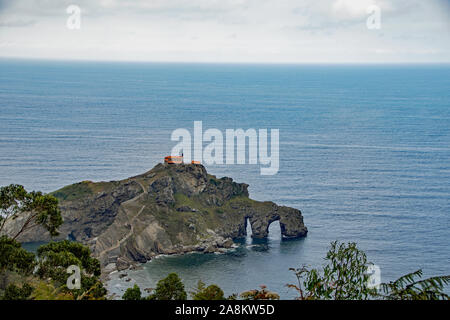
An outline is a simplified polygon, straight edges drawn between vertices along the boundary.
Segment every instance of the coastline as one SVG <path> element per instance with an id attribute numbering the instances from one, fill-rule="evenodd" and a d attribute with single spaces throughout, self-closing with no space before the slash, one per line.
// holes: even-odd
<path id="1" fill-rule="evenodd" d="M 132 287 L 135 283 L 142 287 L 144 286 L 143 290 L 148 293 L 149 288 L 145 288 L 145 280 L 144 283 L 135 279 L 141 278 L 142 281 L 142 275 L 154 260 L 169 258 L 178 258 L 187 255 L 205 255 L 203 254 L 212 255 L 210 254 L 219 255 L 225 255 L 237 250 L 241 245 L 234 243 L 230 248 L 220 248 L 216 251 L 207 253 L 198 251 L 193 251 L 169 254 L 160 254 L 156 255 L 149 261 L 142 263 L 137 262 L 128 268 L 121 270 L 116 269 L 106 273 L 107 270 L 102 270 L 102 274 L 100 278 L 105 287 L 108 291 L 108 297 L 115 300 L 120 300 L 122 295 L 126 289 Z"/>

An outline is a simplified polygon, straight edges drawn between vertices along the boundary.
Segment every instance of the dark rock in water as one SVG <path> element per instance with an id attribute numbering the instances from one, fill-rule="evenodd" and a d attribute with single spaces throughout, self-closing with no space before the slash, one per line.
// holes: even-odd
<path id="1" fill-rule="evenodd" d="M 218 251 L 218 248 L 217 247 L 213 245 L 210 245 L 206 248 L 205 248 L 203 252 L 206 253 L 213 253 Z"/>
<path id="2" fill-rule="evenodd" d="M 102 182 L 97 183 L 86 181 L 65 187 L 53 193 L 59 200 L 64 221 L 57 239 L 69 238 L 88 244 L 104 266 L 114 263 L 119 271 L 133 267 L 136 262 L 145 262 L 159 254 L 180 254 L 192 251 L 215 252 L 220 248 L 230 248 L 233 244 L 232 239 L 244 237 L 246 233 L 247 221 L 251 224 L 253 238 L 267 238 L 269 225 L 278 219 L 283 238 L 296 238 L 306 236 L 307 232 L 301 212 L 296 209 L 277 205 L 272 202 L 261 202 L 250 199 L 247 184 L 234 182 L 231 178 L 218 178 L 208 174 L 202 165 L 180 164 L 175 165 L 159 164 L 147 173 L 120 181 Z M 41 228 L 35 228 L 21 237 L 19 241 L 48 241 L 51 237 Z M 13 224 L 7 228 L 14 229 Z"/>
<path id="3" fill-rule="evenodd" d="M 130 263 L 125 259 L 121 258 L 118 258 L 116 261 L 116 267 L 118 271 L 120 271 L 128 269 L 130 267 Z"/>
<path id="4" fill-rule="evenodd" d="M 228 238 L 223 244 L 223 247 L 229 249 L 227 248 L 232 248 L 234 243 L 232 240 L 233 239 Z"/>

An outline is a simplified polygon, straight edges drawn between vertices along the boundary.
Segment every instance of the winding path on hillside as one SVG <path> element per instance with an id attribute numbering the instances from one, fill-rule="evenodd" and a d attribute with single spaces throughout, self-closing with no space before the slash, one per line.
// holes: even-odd
<path id="1" fill-rule="evenodd" d="M 116 245 L 113 246 L 105 249 L 98 254 L 100 258 L 105 254 L 121 246 L 134 232 L 133 222 L 136 220 L 143 211 L 145 209 L 145 205 L 143 205 L 136 215 L 129 222 L 129 223 L 131 227 L 130 231 L 121 239 L 117 241 Z M 136 181 L 141 187 L 143 191 L 142 193 L 141 193 L 137 196 L 122 203 L 121 205 L 124 211 L 126 212 L 126 216 L 129 217 L 129 214 L 125 206 L 128 204 L 133 203 L 137 201 L 148 192 L 141 182 L 137 181 Z"/>

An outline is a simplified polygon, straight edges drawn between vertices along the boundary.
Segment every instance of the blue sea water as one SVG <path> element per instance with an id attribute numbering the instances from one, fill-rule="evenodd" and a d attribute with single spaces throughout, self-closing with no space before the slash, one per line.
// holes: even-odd
<path id="1" fill-rule="evenodd" d="M 143 287 L 154 287 L 157 280 L 174 271 L 178 272 L 190 289 L 200 279 L 207 283 L 218 283 L 228 295 L 265 284 L 284 298 L 296 296 L 284 286 L 296 280 L 287 268 L 304 265 L 319 267 L 332 240 L 355 241 L 368 254 L 369 260 L 380 266 L 383 282 L 423 267 L 425 275 L 450 274 L 450 65 L 257 65 L 164 64 L 0 60 L 0 186 L 18 182 L 27 188 L 49 192 L 68 184 L 84 180 L 105 180 L 122 179 L 149 170 L 166 156 L 175 144 L 169 139 L 173 129 L 186 128 L 193 132 L 193 121 L 202 121 L 204 129 L 275 128 L 280 129 L 280 169 L 276 176 L 261 176 L 258 165 L 220 165 L 206 166 L 209 172 L 218 176 L 227 176 L 249 184 L 250 197 L 301 209 L 309 232 L 305 239 L 281 242 L 278 223 L 271 224 L 269 240 L 252 243 L 249 237 L 235 251 L 222 255 L 191 254 L 177 257 L 161 257 L 146 264 L 143 270 L 130 272 L 131 281 L 112 279 L 110 289 L 118 294 L 136 281 Z"/>

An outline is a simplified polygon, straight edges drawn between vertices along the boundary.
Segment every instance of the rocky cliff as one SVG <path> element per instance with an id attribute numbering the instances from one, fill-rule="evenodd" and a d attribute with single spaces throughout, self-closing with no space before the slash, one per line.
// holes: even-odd
<path id="1" fill-rule="evenodd" d="M 283 238 L 294 238 L 306 236 L 307 231 L 300 211 L 289 207 L 279 206 L 272 202 L 259 202 L 249 198 L 248 185 L 234 182 L 231 178 L 218 178 L 208 174 L 202 165 L 186 164 L 173 165 L 159 164 L 151 170 L 141 175 L 120 181 L 94 183 L 86 181 L 65 187 L 53 193 L 59 200 L 64 220 L 59 238 L 68 238 L 88 244 L 104 266 L 126 268 L 134 262 L 144 262 L 159 254 L 169 254 L 196 251 L 211 252 L 231 246 L 233 238 L 245 237 L 246 233 L 247 221 L 250 221 L 253 237 L 262 238 L 267 236 L 270 223 L 279 219 Z M 48 241 L 50 236 L 41 229 L 36 229 L 22 236 L 21 241 Z"/>

